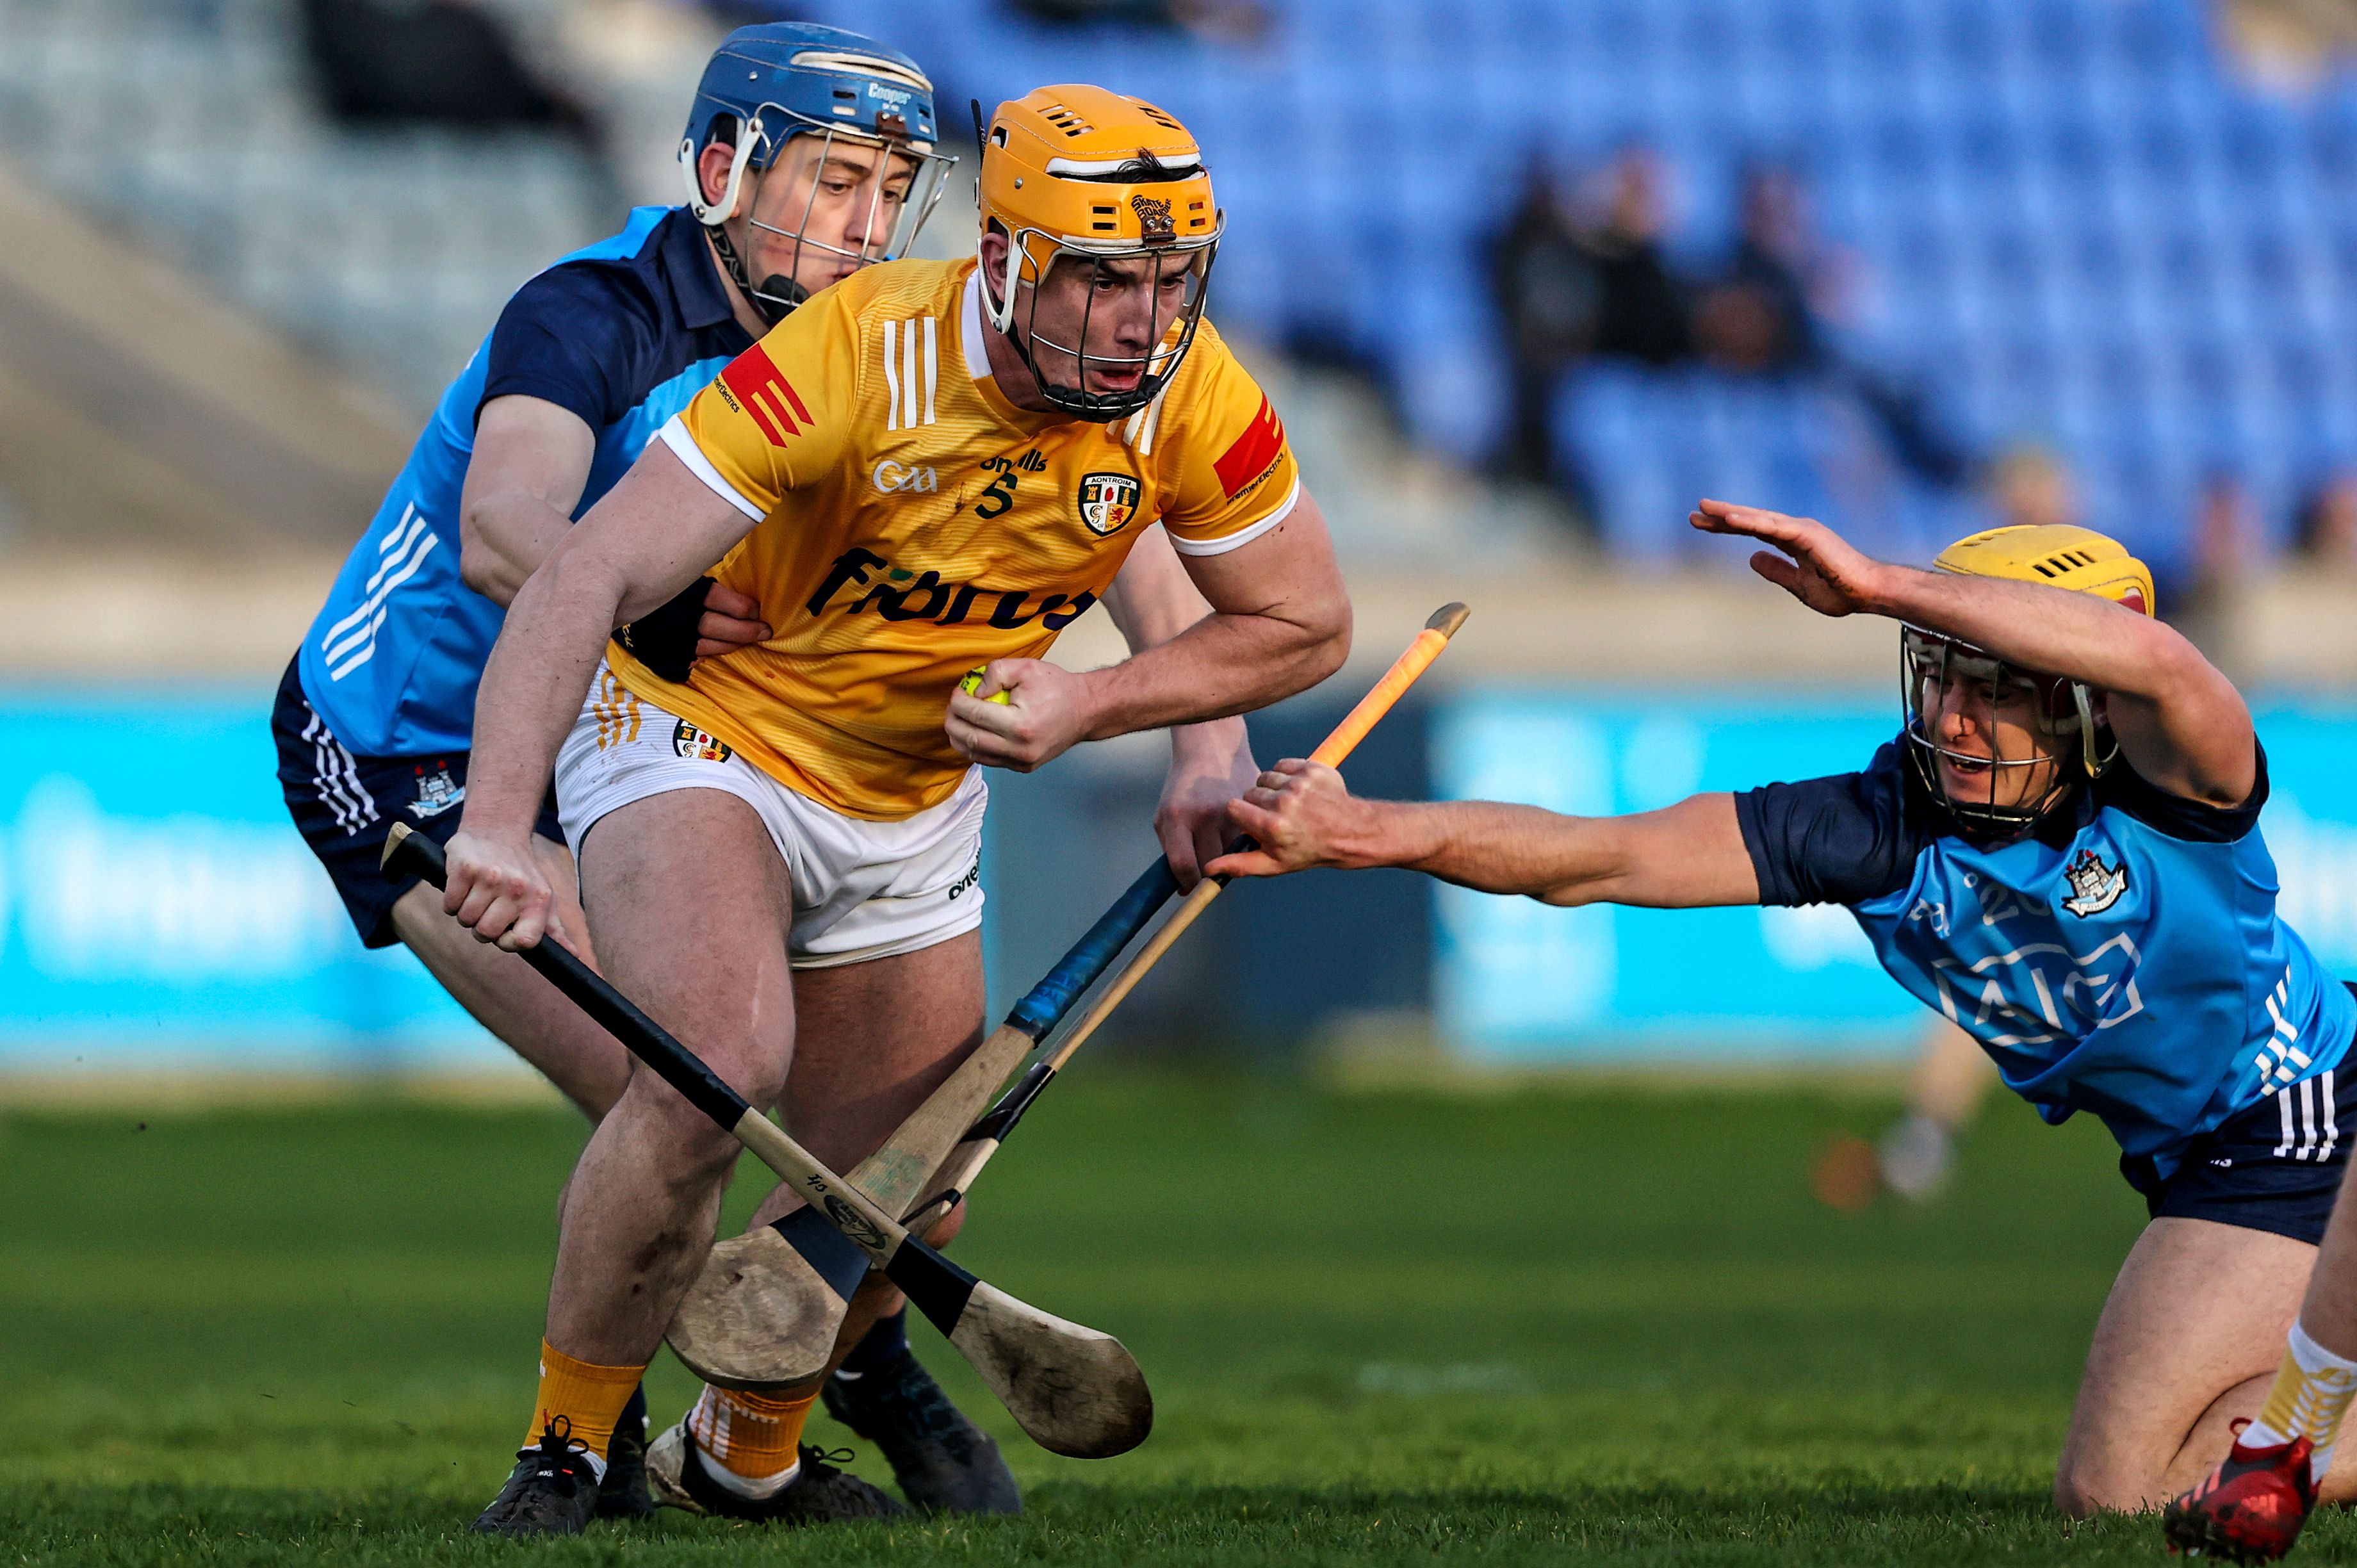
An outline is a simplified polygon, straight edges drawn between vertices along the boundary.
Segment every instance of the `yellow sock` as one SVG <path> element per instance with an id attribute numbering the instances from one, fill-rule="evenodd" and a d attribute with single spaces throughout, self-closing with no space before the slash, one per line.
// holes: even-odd
<path id="1" fill-rule="evenodd" d="M 808 1416 L 819 1395 L 817 1389 L 798 1397 L 780 1399 L 706 1385 L 685 1421 L 699 1450 L 726 1475 L 723 1479 L 753 1484 L 764 1494 L 776 1488 L 763 1483 L 782 1482 L 798 1464 L 798 1446 Z"/>
<path id="2" fill-rule="evenodd" d="M 541 1353 L 539 1391 L 535 1415 L 524 1445 L 536 1444 L 552 1421 L 564 1420 L 564 1435 L 583 1444 L 602 1466 L 616 1427 L 645 1370 L 644 1365 L 616 1367 L 583 1361 L 562 1353 L 544 1339 Z"/>
<path id="3" fill-rule="evenodd" d="M 2245 1429 L 2240 1442 L 2254 1447 L 2272 1446 L 2305 1435 L 2313 1444 L 2311 1474 L 2319 1483 L 2329 1465 L 2340 1428 L 2357 1387 L 2357 1365 L 2320 1348 L 2297 1322 L 2290 1332 L 2288 1350 L 2258 1418 Z"/>

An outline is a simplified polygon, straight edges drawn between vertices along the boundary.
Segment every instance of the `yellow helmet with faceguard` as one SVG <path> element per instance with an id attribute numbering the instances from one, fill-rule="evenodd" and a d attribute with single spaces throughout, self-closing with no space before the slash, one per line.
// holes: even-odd
<path id="1" fill-rule="evenodd" d="M 1195 137 L 1174 117 L 1148 102 L 1090 85 L 1060 85 L 1039 88 L 1019 100 L 1001 104 L 984 134 L 978 192 L 984 230 L 1005 234 L 1009 247 L 1002 267 L 984 269 L 984 306 L 992 327 L 1008 337 L 1053 407 L 1080 418 L 1106 423 L 1145 408 L 1168 385 L 1193 340 L 1223 223 Z M 1176 258 L 1186 281 L 1184 300 L 1167 326 L 1157 309 L 1158 337 L 1135 354 L 1089 352 L 1088 317 L 1095 309 L 1095 274 L 1106 261 L 1137 257 L 1157 259 L 1157 277 L 1172 275 L 1165 258 Z M 1039 336 L 1036 319 L 1039 289 L 1060 256 L 1085 262 L 1093 269 L 1082 323 L 1069 344 Z M 1092 392 L 1086 384 L 1092 368 L 1138 371 L 1138 384 L 1118 392 Z M 1051 380 L 1038 362 L 1042 347 L 1074 363 L 1078 380 L 1070 385 Z M 1028 294 L 1031 309 L 1018 324 L 1019 302 Z"/>
<path id="2" fill-rule="evenodd" d="M 1934 569 L 1953 574 L 2029 582 L 2112 599 L 2147 615 L 2153 614 L 2154 586 L 2149 568 L 2117 542 L 2092 530 L 2072 524 L 2012 525 L 1976 532 L 1949 545 L 1934 561 Z"/>
<path id="3" fill-rule="evenodd" d="M 2025 692 L 2033 698 L 2036 726 L 2051 742 L 2077 736 L 2076 758 L 2089 779 L 2102 775 L 2117 757 L 2117 746 L 2098 723 L 2086 683 L 2014 667 L 1967 643 L 1910 626 L 1901 628 L 1901 679 L 1910 749 L 1922 779 L 1963 823 L 1986 831 L 2017 832 L 2031 828 L 2076 783 L 2059 746 L 2051 755 L 2015 759 L 1999 756 L 1993 734 L 1990 757 L 1956 751 L 1941 739 L 1931 719 L 1932 693 L 1960 681 L 1982 686 L 1992 712 L 2007 692 Z M 1934 559 L 1933 569 L 1953 575 L 2024 582 L 2104 598 L 2148 617 L 2156 613 L 2150 569 L 2119 542 L 2094 531 L 2073 525 L 2012 525 L 1977 532 L 1952 543 Z M 2054 762 L 2053 780 L 2033 797 L 1999 804 L 1997 781 L 2009 769 L 2033 768 Z M 1945 786 L 1937 764 L 1943 759 L 1988 779 L 1986 799 L 1962 799 Z"/>

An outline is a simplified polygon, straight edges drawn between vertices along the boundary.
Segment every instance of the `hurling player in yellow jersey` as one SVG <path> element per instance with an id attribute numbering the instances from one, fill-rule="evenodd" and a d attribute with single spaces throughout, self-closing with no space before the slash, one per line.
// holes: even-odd
<path id="1" fill-rule="evenodd" d="M 1248 712 L 1308 687 L 1346 657 L 1351 613 L 1320 513 L 1305 493 L 1276 414 L 1201 315 L 1222 219 L 1195 140 L 1165 112 L 1102 89 L 1067 85 L 1002 105 L 984 138 L 979 255 L 967 263 L 895 262 L 863 269 L 802 305 L 709 386 L 554 550 L 517 596 L 481 684 L 466 816 L 448 846 L 447 908 L 486 941 L 528 947 L 545 932 L 550 887 L 529 842 L 543 784 L 553 768 L 596 949 L 607 975 L 834 1168 L 847 1169 L 874 1149 L 982 1037 L 978 833 L 986 790 L 976 763 L 1029 770 L 1080 741 Z M 604 1420 L 598 1388 L 637 1378 L 705 1254 L 737 1146 L 651 1074 L 639 1073 L 592 1139 L 570 1183 L 551 1294 L 546 1348 L 579 1378 L 544 1385 L 540 1420 Z M 1087 673 L 1040 661 L 1060 630 L 1107 595 L 1126 555 L 1157 525 L 1212 612 L 1185 628 L 1131 626 L 1133 657 Z M 759 604 L 772 636 L 665 680 L 608 638 L 706 572 Z M 685 1470 L 752 1503 L 788 1483 L 810 1391 L 790 1391 L 686 1429 Z M 773 1471 L 759 1475 L 724 1451 L 752 1423 Z M 988 666 L 980 697 L 956 690 L 974 665 Z"/>

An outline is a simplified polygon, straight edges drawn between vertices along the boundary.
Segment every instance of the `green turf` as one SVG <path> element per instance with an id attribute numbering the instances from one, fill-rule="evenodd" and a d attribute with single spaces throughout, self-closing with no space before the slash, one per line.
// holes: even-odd
<path id="1" fill-rule="evenodd" d="M 960 1255 L 1016 1294 L 1124 1337 L 1157 1389 L 1158 1429 L 1140 1452 L 1108 1463 L 1063 1462 L 1027 1446 L 929 1330 L 920 1348 L 1006 1446 L 1031 1503 L 1019 1521 L 901 1524 L 774 1535 L 685 1517 L 533 1548 L 472 1540 L 463 1527 L 501 1480 L 528 1409 L 557 1187 L 580 1139 L 564 1113 L 382 1105 L 116 1115 L 0 1112 L 0 1563 L 416 1564 L 540 1553 L 567 1561 L 1028 1563 L 1559 1562 L 1869 1563 L 2161 1561 L 2149 1521 L 2060 1522 L 2044 1500 L 2087 1330 L 2139 1217 L 2095 1126 L 2048 1130 L 2008 1104 L 1973 1135 L 1954 1195 L 1930 1209 L 1832 1213 L 1807 1196 L 1807 1156 L 1831 1133 L 1875 1130 L 1889 1108 L 1793 1091 L 1713 1095 L 1561 1087 L 1481 1100 L 1095 1074 L 1059 1086 L 994 1171 Z M 678 1411 L 691 1383 L 666 1360 L 652 1379 L 658 1418 Z M 2338 1518 L 2319 1526 L 2304 1558 L 2346 1555 L 2357 1535 Z"/>

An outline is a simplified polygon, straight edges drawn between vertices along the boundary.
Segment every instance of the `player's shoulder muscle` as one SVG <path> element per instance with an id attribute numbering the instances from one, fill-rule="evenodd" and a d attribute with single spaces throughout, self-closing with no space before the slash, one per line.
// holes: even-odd
<path id="1" fill-rule="evenodd" d="M 1177 467 L 1175 495 L 1162 520 L 1181 553 L 1208 553 L 1234 546 L 1282 517 L 1297 495 L 1298 472 L 1281 418 L 1268 396 L 1207 319 L 1155 418 Z"/>
<path id="2" fill-rule="evenodd" d="M 2246 837 L 2256 825 L 2271 789 L 2265 748 L 2254 736 L 2255 784 L 2249 795 L 2238 806 L 2220 807 L 2181 797 L 2162 789 L 2138 775 L 2129 758 L 2121 755 L 2094 782 L 2097 805 L 2115 809 L 2149 830 L 2174 840 L 2196 843 L 2234 843 Z"/>
<path id="3" fill-rule="evenodd" d="M 662 305 L 640 270 L 603 259 L 585 258 L 562 262 L 532 278 L 511 297 L 491 334 L 481 403 L 507 395 L 529 395 L 567 409 L 596 429 L 622 419 L 644 394 L 664 332 Z"/>
<path id="4" fill-rule="evenodd" d="M 1773 784 L 1734 796 L 1738 824 L 1758 876 L 1761 904 L 1774 906 L 1827 903 L 1856 905 L 1903 889 L 1913 878 L 1915 862 L 1932 837 L 1927 816 L 1910 786 L 1907 763 L 1899 743 L 1886 744 L 1865 770 L 1796 782 Z"/>

